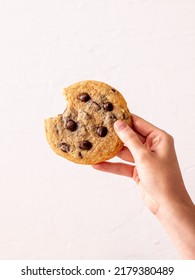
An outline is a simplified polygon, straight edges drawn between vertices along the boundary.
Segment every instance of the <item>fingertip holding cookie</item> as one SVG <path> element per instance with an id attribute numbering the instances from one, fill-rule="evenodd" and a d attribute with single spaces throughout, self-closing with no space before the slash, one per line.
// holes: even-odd
<path id="1" fill-rule="evenodd" d="M 121 131 L 126 128 L 129 126 L 126 124 L 127 123 L 121 120 L 117 120 L 114 124 L 114 129 L 117 131 Z"/>

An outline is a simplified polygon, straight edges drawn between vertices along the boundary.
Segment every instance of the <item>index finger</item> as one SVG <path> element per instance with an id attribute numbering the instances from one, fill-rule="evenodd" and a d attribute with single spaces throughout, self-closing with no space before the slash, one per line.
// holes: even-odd
<path id="1" fill-rule="evenodd" d="M 133 129 L 140 134 L 145 137 L 146 137 L 154 131 L 157 130 L 159 130 L 159 128 L 150 123 L 138 116 L 134 114 L 131 114 L 132 117 Z"/>

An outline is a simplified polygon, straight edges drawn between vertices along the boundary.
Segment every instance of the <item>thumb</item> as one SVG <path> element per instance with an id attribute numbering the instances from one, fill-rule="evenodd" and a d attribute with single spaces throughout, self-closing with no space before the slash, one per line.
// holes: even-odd
<path id="1" fill-rule="evenodd" d="M 144 151 L 144 147 L 142 143 L 135 132 L 123 121 L 119 120 L 114 123 L 114 128 L 117 134 L 121 140 L 128 148 L 132 154 L 134 158 L 134 159 L 138 158 L 139 154 Z"/>

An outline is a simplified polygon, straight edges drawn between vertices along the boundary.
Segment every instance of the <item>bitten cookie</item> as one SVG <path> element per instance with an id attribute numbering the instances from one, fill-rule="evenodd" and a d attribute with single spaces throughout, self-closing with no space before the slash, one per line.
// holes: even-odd
<path id="1" fill-rule="evenodd" d="M 114 131 L 113 125 L 116 120 L 125 120 L 127 124 L 131 126 L 131 116 L 124 98 L 116 89 L 102 82 L 88 80 L 76 83 L 63 90 L 67 101 L 67 107 L 63 114 L 59 114 L 57 117 L 45 119 L 45 131 L 48 142 L 53 150 L 59 155 L 73 162 L 81 164 L 93 164 L 107 160 L 115 156 L 123 146 L 122 142 Z"/>

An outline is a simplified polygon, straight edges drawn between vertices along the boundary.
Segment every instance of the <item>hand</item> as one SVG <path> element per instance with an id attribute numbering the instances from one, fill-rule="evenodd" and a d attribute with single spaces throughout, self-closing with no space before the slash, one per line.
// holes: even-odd
<path id="1" fill-rule="evenodd" d="M 123 160 L 130 163 L 134 163 L 134 165 L 123 163 L 117 163 L 105 162 L 97 164 L 93 166 L 96 169 L 121 175 L 132 177 L 135 181 L 140 189 L 144 201 L 147 207 L 155 214 L 158 212 L 160 206 L 168 201 L 181 201 L 186 197 L 186 193 L 183 181 L 177 159 L 174 147 L 174 142 L 172 136 L 144 120 L 136 115 L 132 115 L 133 128 L 130 128 L 125 122 L 119 121 L 115 122 L 114 127 L 116 132 L 125 145 L 118 155 Z"/>
<path id="2" fill-rule="evenodd" d="M 114 127 L 116 132 L 125 145 L 117 156 L 130 164 L 120 163 L 103 162 L 92 166 L 96 169 L 125 176 L 132 177 L 138 185 L 145 203 L 152 213 L 155 214 L 165 228 L 175 244 L 183 258 L 188 259 L 195 259 L 195 207 L 185 187 L 180 170 L 174 146 L 174 141 L 172 137 L 164 131 L 149 123 L 136 115 L 132 115 L 133 128 L 131 128 L 124 122 L 119 120 L 115 122 Z"/>

